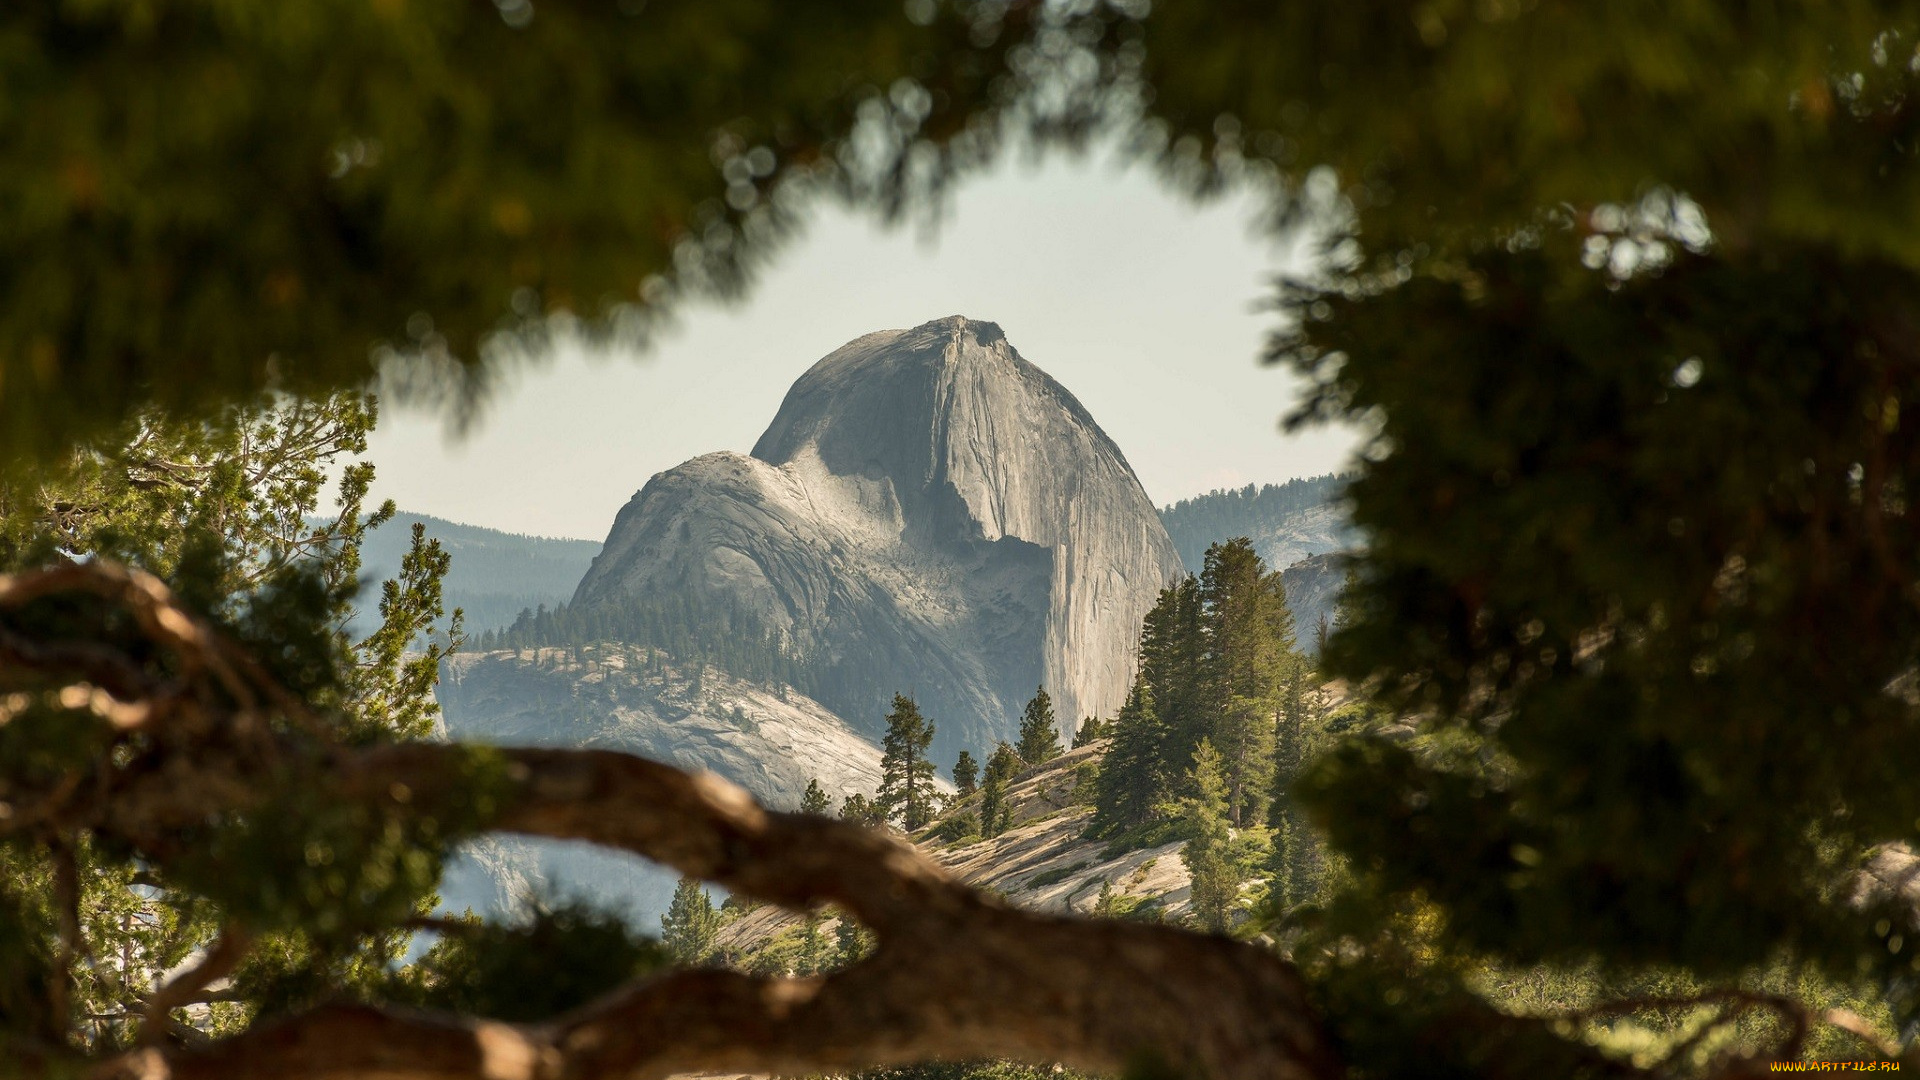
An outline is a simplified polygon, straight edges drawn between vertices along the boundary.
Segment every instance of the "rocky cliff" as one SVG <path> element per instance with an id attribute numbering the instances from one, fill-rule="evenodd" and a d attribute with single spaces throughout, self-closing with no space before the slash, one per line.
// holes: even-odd
<path id="1" fill-rule="evenodd" d="M 758 640 L 721 647 L 775 646 L 805 665 L 808 689 L 828 708 L 873 734 L 895 690 L 913 694 L 938 727 L 937 756 L 1013 737 L 1021 704 L 1044 682 L 1067 734 L 1081 715 L 1112 715 L 1124 697 L 1139 621 L 1181 563 L 1152 506 L 1120 451 L 1070 393 L 1015 351 L 996 325 L 955 317 L 860 337 L 817 363 L 797 382 L 751 455 L 711 453 L 653 477 L 619 514 L 571 606 L 693 610 L 709 614 L 703 623 Z"/>
<path id="2" fill-rule="evenodd" d="M 456 740 L 503 745 L 557 745 L 624 750 L 691 769 L 714 771 L 748 788 L 765 804 L 795 810 L 810 779 L 818 779 L 836 806 L 850 793 L 873 794 L 880 782 L 880 749 L 819 704 L 797 693 L 729 677 L 719 671 L 674 663 L 655 651 L 615 643 L 573 647 L 458 653 L 445 663 L 436 693 L 444 711 L 443 734 Z M 505 914 L 529 898 L 583 897 L 627 916 L 639 929 L 654 930 L 674 888 L 674 874 L 630 855 L 588 845 L 491 835 L 465 845 L 449 865 L 441 886 L 445 909 Z"/>

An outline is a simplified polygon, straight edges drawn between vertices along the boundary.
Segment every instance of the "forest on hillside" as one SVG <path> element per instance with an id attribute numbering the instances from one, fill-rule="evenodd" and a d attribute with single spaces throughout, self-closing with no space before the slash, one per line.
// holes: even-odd
<path id="1" fill-rule="evenodd" d="M 371 581 L 387 580 L 398 573 L 412 523 L 419 522 L 453 559 L 443 584 L 446 607 L 462 609 L 469 634 L 509 626 L 522 612 L 567 601 L 601 547 L 598 541 L 539 537 L 462 524 L 433 516 L 401 511 L 389 522 L 368 532 L 361 553 L 363 579 Z"/>
<path id="2" fill-rule="evenodd" d="M 1267 550 L 1271 539 L 1284 534 L 1303 516 L 1324 508 L 1338 512 L 1347 474 L 1327 474 L 1319 476 L 1292 479 L 1280 484 L 1248 485 L 1235 489 L 1219 489 L 1181 500 L 1160 509 L 1159 515 L 1185 566 L 1196 572 L 1203 565 L 1207 547 L 1237 537 L 1247 537 L 1263 552 Z"/>

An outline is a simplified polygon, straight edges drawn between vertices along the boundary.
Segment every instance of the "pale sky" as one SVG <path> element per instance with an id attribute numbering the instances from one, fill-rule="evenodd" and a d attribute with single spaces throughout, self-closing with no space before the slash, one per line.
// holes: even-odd
<path id="1" fill-rule="evenodd" d="M 388 407 L 370 443 L 378 497 L 393 497 L 403 510 L 523 533 L 603 540 L 615 513 L 654 474 L 710 450 L 749 451 L 794 380 L 819 359 L 856 336 L 956 314 L 999 323 L 1014 348 L 1069 389 L 1122 449 L 1156 506 L 1215 488 L 1272 482 L 1344 469 L 1357 443 L 1351 431 L 1325 429 L 1283 437 L 1277 423 L 1296 395 L 1291 375 L 1257 362 L 1275 314 L 1258 309 L 1292 253 L 1252 227 L 1256 208 L 1244 197 L 1196 206 L 1163 191 L 1143 169 L 1055 154 L 1040 165 L 1014 160 L 962 186 L 933 237 L 917 226 L 883 229 L 869 215 L 825 208 L 777 254 L 742 303 L 691 305 L 649 352 L 591 356 L 571 347 L 506 381 L 465 437 L 450 438 L 438 414 Z"/>

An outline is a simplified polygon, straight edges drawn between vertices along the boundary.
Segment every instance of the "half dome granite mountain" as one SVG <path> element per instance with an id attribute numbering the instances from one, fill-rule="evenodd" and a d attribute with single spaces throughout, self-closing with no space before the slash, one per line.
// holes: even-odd
<path id="1" fill-rule="evenodd" d="M 821 360 L 797 381 L 751 455 L 713 452 L 656 475 L 622 510 L 570 605 L 576 613 L 663 608 L 729 613 L 725 620 L 694 620 L 769 641 L 805 669 L 811 695 L 857 728 L 875 735 L 893 691 L 912 693 L 939 728 L 938 756 L 1013 737 L 1021 707 L 1039 683 L 1048 686 L 1067 736 L 1082 715 L 1112 715 L 1125 695 L 1139 621 L 1182 564 L 1155 510 L 1121 452 L 1069 392 L 1016 352 L 996 325 L 953 317 L 860 337 Z"/>

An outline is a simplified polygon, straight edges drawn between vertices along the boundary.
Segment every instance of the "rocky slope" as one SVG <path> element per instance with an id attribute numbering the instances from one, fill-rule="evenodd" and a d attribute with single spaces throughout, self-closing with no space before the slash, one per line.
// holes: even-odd
<path id="1" fill-rule="evenodd" d="M 735 679 L 709 668 L 696 672 L 649 650 L 615 645 L 456 654 L 444 667 L 437 694 L 444 711 L 442 734 L 453 739 L 503 745 L 564 745 L 624 750 L 692 769 L 708 769 L 743 785 L 771 806 L 796 809 L 809 779 L 817 778 L 835 802 L 856 791 L 871 795 L 880 783 L 880 750 L 825 708 L 801 695 Z M 587 845 L 491 836 L 467 845 L 449 865 L 440 888 L 445 910 L 508 913 L 530 897 L 580 897 L 624 914 L 640 929 L 653 930 L 673 891 L 674 875 L 632 856 Z"/>
<path id="2" fill-rule="evenodd" d="M 1190 910 L 1190 878 L 1180 857 L 1181 841 L 1108 857 L 1105 843 L 1084 838 L 1092 812 L 1085 784 L 1091 768 L 1108 745 L 1103 739 L 1018 776 L 1006 795 L 1013 827 L 996 837 L 945 845 L 921 833 L 922 849 L 968 884 L 996 892 L 1016 906 L 1058 913 L 1095 914 L 1105 885 L 1109 915 L 1181 922 Z M 720 951 L 740 957 L 796 934 L 805 923 L 801 916 L 773 907 L 761 907 L 723 927 L 717 942 Z M 817 928 L 830 941 L 839 922 L 831 917 Z M 977 812 L 977 795 L 948 813 Z"/>
<path id="3" fill-rule="evenodd" d="M 741 784 L 771 806 L 796 808 L 810 778 L 817 778 L 829 794 L 872 793 L 880 782 L 880 747 L 850 729 L 838 716 L 803 695 L 729 677 L 710 666 L 697 673 L 652 651 L 619 644 L 454 655 L 443 669 L 438 694 L 448 735 L 458 740 L 510 745 L 553 745 L 618 749 L 691 769 L 710 770 Z"/>
<path id="4" fill-rule="evenodd" d="M 1294 619 L 1296 641 L 1301 649 L 1310 655 L 1318 655 L 1322 631 L 1331 631 L 1340 592 L 1345 585 L 1346 569 L 1341 552 L 1312 555 L 1288 566 L 1281 573 L 1288 606 Z"/>
<path id="5" fill-rule="evenodd" d="M 1070 393 L 1015 352 L 997 326 L 956 317 L 860 337 L 819 362 L 797 382 L 751 455 L 711 453 L 656 476 L 620 511 L 572 606 L 694 604 L 706 612 L 725 612 L 805 659 L 811 691 L 826 707 L 874 734 L 894 690 L 911 693 L 939 728 L 934 755 L 944 761 L 962 746 L 978 752 L 1015 732 L 1020 708 L 1039 683 L 1048 686 L 1066 735 L 1080 716 L 1117 711 L 1129 680 L 1132 639 L 1161 586 L 1180 570 L 1179 558 L 1125 458 Z"/>

